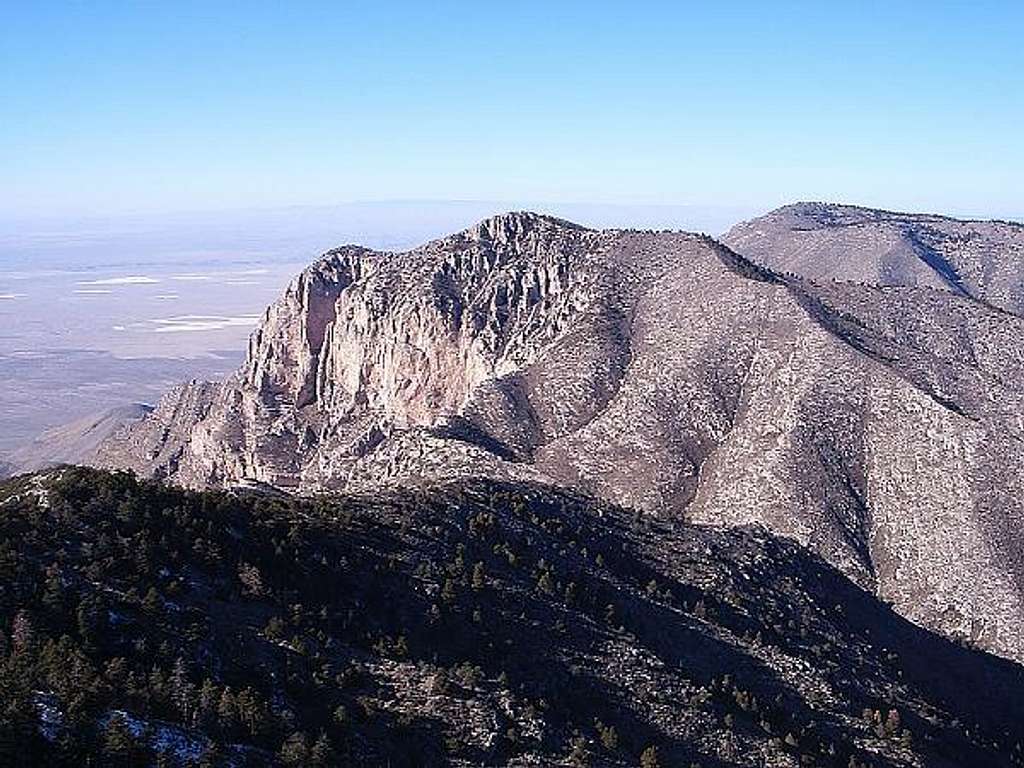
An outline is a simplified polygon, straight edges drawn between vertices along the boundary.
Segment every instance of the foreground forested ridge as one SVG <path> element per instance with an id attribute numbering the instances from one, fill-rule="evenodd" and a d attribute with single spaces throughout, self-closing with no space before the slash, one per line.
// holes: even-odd
<path id="1" fill-rule="evenodd" d="M 940 638 L 908 623 L 799 546 L 754 528 L 720 531 L 664 521 L 541 487 L 472 481 L 380 496 L 302 501 L 282 496 L 184 492 L 124 475 L 69 468 L 0 485 L 0 687 L 3 691 L 0 762 L 5 765 L 629 765 L 991 766 L 1024 764 L 1024 668 Z"/>

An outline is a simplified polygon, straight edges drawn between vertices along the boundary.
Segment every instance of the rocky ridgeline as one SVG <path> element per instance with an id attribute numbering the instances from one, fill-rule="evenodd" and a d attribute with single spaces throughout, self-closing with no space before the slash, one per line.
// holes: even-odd
<path id="1" fill-rule="evenodd" d="M 801 203 L 784 207 L 733 228 L 722 240 L 732 248 L 777 271 L 793 273 L 821 282 L 835 280 L 887 286 L 924 286 L 966 295 L 1019 315 L 1024 314 L 1024 225 L 1001 221 L 965 221 L 934 215 L 895 213 L 844 205 Z"/>
<path id="2" fill-rule="evenodd" d="M 195 487 L 262 483 L 294 490 L 359 489 L 472 475 L 562 484 L 631 508 L 718 525 L 757 523 L 806 544 L 913 621 L 1018 660 L 1024 659 L 1024 544 L 1020 526 L 1024 493 L 1024 320 L 954 291 L 815 283 L 765 270 L 707 237 L 673 232 L 593 231 L 556 219 L 525 213 L 500 216 L 407 253 L 378 253 L 351 246 L 332 251 L 296 278 L 253 334 L 246 365 L 224 384 L 193 383 L 170 392 L 153 414 L 120 432 L 101 449 L 99 462 Z"/>

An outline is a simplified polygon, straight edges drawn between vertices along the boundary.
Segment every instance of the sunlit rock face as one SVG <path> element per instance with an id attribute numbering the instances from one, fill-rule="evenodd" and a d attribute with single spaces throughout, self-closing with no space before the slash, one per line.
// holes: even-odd
<path id="1" fill-rule="evenodd" d="M 955 291 L 813 282 L 763 269 L 707 237 L 673 232 L 597 231 L 525 212 L 500 216 L 407 253 L 379 253 L 352 246 L 330 252 L 295 279 L 252 335 L 246 364 L 224 384 L 189 384 L 170 393 L 152 415 L 121 431 L 102 450 L 99 462 L 197 487 L 261 483 L 306 492 L 473 475 L 536 480 L 567 486 L 652 514 L 679 515 L 713 525 L 757 523 L 806 544 L 915 622 L 1024 660 L 1024 537 L 1021 532 L 1024 456 L 1024 320 Z"/>

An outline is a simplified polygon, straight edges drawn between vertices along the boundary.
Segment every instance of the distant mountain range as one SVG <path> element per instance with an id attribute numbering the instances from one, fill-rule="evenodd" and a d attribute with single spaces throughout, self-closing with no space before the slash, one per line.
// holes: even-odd
<path id="1" fill-rule="evenodd" d="M 561 486 L 658 516 L 716 525 L 760 524 L 811 548 L 911 620 L 1014 659 L 1024 660 L 1024 320 L 1018 315 L 1020 226 L 801 203 L 732 229 L 723 245 L 706 236 L 669 232 L 590 229 L 530 212 L 499 216 L 411 251 L 391 254 L 351 245 L 329 252 L 295 279 L 252 335 L 245 365 L 224 383 L 190 383 L 173 390 L 153 412 L 105 441 L 95 462 L 190 486 L 265 486 L 305 492 L 372 489 L 474 476 Z"/>

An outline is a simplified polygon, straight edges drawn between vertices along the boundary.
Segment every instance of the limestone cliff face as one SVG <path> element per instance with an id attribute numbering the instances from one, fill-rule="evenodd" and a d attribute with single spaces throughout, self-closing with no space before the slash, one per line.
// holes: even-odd
<path id="1" fill-rule="evenodd" d="M 213 412 L 192 424 L 184 454 L 176 467 L 145 467 L 197 486 L 241 478 L 290 487 L 316 487 L 346 482 L 355 462 L 374 451 L 387 435 L 420 427 L 436 427 L 462 412 L 481 385 L 521 370 L 587 312 L 603 288 L 596 283 L 603 275 L 586 259 L 602 238 L 598 233 L 537 216 L 523 215 L 493 218 L 457 236 L 402 255 L 381 254 L 350 247 L 332 251 L 296 278 L 279 301 L 270 307 L 250 341 L 248 358 L 240 373 L 219 387 Z"/>
<path id="2" fill-rule="evenodd" d="M 197 486 L 257 482 L 293 489 L 358 488 L 472 474 L 564 484 L 654 514 L 682 515 L 713 525 L 757 522 L 810 546 L 914 621 L 1024 660 L 1024 472 L 1024 320 L 953 292 L 816 283 L 763 270 L 707 237 L 678 233 L 592 230 L 534 214 L 508 214 L 410 252 L 393 255 L 349 247 L 330 252 L 295 279 L 253 335 L 244 368 L 222 385 L 192 384 L 171 393 L 154 413 L 107 442 L 100 462 Z"/>

